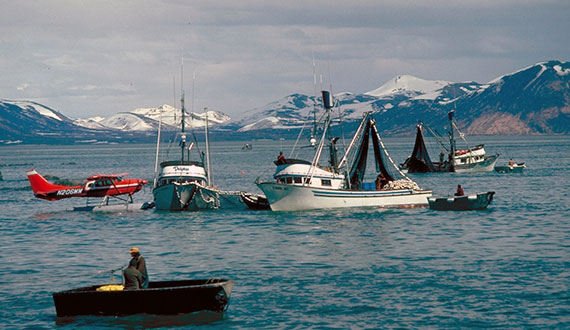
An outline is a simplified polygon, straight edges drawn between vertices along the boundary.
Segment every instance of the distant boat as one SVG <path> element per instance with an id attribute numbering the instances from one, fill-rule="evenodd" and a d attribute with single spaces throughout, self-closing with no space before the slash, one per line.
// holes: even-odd
<path id="1" fill-rule="evenodd" d="M 495 171 L 501 173 L 522 173 L 526 166 L 524 162 L 520 163 L 508 164 L 504 166 L 495 166 Z"/>
<path id="2" fill-rule="evenodd" d="M 268 182 L 258 181 L 257 185 L 264 193 L 273 211 L 287 211 L 349 207 L 380 206 L 397 206 L 402 207 L 427 206 L 427 197 L 431 196 L 431 191 L 421 189 L 415 182 L 399 173 L 403 178 L 396 181 L 396 174 L 390 172 L 384 162 L 389 160 L 394 170 L 399 172 L 386 151 L 377 130 L 374 119 L 367 113 L 360 124 L 342 159 L 338 161 L 336 143 L 339 139 L 331 136 L 330 129 L 332 118 L 332 97 L 328 91 L 323 91 L 323 101 L 326 112 L 323 131 L 321 139 L 312 162 L 295 159 L 281 159 L 275 162 L 277 168 L 274 175 L 275 182 Z M 372 183 L 363 182 L 370 138 L 372 138 L 377 171 L 384 180 L 378 188 Z M 329 167 L 320 166 L 319 162 L 326 142 L 329 145 Z"/>
<path id="3" fill-rule="evenodd" d="M 187 280 L 150 282 L 148 289 L 130 290 L 123 290 L 122 285 L 97 285 L 53 293 L 53 296 L 57 317 L 65 317 L 83 315 L 112 315 L 117 316 L 139 314 L 181 314 L 207 310 L 221 313 L 227 309 L 234 281 L 222 279 L 210 279 L 208 280 Z"/>
<path id="4" fill-rule="evenodd" d="M 411 173 L 444 172 L 483 172 L 492 171 L 499 155 L 487 155 L 483 144 L 478 145 L 461 149 L 456 148 L 454 129 L 458 130 L 455 121 L 453 117 L 454 111 L 448 113 L 450 129 L 449 134 L 449 144 L 442 142 L 440 136 L 425 124 L 421 121 L 417 126 L 416 139 L 413 152 L 400 167 L 404 171 Z M 430 131 L 442 149 L 439 155 L 439 161 L 432 161 L 428 153 L 424 140 L 423 128 L 425 128 Z M 460 131 L 459 137 L 464 137 Z"/>
<path id="5" fill-rule="evenodd" d="M 453 210 L 457 211 L 470 210 L 481 210 L 486 208 L 491 202 L 495 193 L 494 191 L 491 191 L 474 194 L 461 196 L 445 197 L 428 197 L 429 208 L 435 210 Z"/>

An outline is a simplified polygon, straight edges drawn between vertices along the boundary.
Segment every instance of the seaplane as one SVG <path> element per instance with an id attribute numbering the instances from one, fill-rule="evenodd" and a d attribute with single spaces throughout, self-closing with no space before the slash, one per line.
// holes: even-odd
<path id="1" fill-rule="evenodd" d="M 111 210 L 118 205 L 108 203 L 111 199 L 120 201 L 122 206 L 126 207 L 127 210 L 133 203 L 132 195 L 140 190 L 149 181 L 142 179 L 126 179 L 122 178 L 129 173 L 104 175 L 102 174 L 93 175 L 87 178 L 82 185 L 63 185 L 51 183 L 35 170 L 31 169 L 26 172 L 29 181 L 35 197 L 50 201 L 54 201 L 73 197 L 102 198 L 102 202 L 97 205 L 89 205 L 89 198 L 85 207 L 77 208 L 73 208 L 76 210 Z"/>

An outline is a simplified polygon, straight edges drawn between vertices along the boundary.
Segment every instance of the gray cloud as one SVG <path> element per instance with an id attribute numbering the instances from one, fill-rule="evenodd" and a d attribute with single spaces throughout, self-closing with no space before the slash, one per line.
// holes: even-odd
<path id="1" fill-rule="evenodd" d="M 73 117 L 108 116 L 118 112 L 173 103 L 173 88 L 180 89 L 180 57 L 184 56 L 186 96 L 193 99 L 196 112 L 205 107 L 222 111 L 235 117 L 244 111 L 296 92 L 313 93 L 312 60 L 314 56 L 327 85 L 331 80 L 334 91 L 364 92 L 376 88 L 397 74 L 411 74 L 426 79 L 488 81 L 500 75 L 549 59 L 567 60 L 570 49 L 566 34 L 570 29 L 570 3 L 566 1 L 499 0 L 491 1 L 371 1 L 360 0 L 345 2 L 288 0 L 277 2 L 254 0 L 228 1 L 182 0 L 144 1 L 90 1 L 9 1 L 0 12 L 0 61 L 2 98 L 35 100 Z M 191 96 L 193 72 L 195 72 L 195 97 Z"/>

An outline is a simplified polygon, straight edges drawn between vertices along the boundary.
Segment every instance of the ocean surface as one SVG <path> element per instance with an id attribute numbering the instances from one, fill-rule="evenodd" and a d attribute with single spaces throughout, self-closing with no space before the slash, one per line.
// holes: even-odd
<path id="1" fill-rule="evenodd" d="M 509 157 L 528 166 L 522 174 L 464 174 L 446 173 L 409 175 L 422 187 L 432 189 L 435 195 L 452 195 L 460 183 L 467 193 L 495 190 L 495 198 L 487 211 L 433 211 L 426 208 L 365 208 L 291 212 L 249 211 L 158 212 L 154 210 L 110 213 L 72 211 L 73 207 L 85 205 L 83 198 L 50 202 L 34 198 L 24 172 L 32 167 L 42 174 L 77 180 L 98 173 L 130 173 L 129 177 L 153 180 L 155 145 L 0 146 L 0 236 L 0 329 L 125 329 L 160 328 L 255 329 L 510 328 L 555 329 L 570 328 L 570 136 L 534 136 L 530 137 L 470 137 L 471 142 L 485 144 L 488 153 L 501 153 L 498 165 L 507 164 Z M 227 312 L 222 314 L 203 312 L 182 316 L 153 316 L 56 318 L 51 293 L 78 287 L 121 281 L 120 273 L 110 272 L 128 263 L 130 246 L 139 246 L 152 280 L 222 277 L 236 281 Z M 211 149 L 214 184 L 223 189 L 260 192 L 254 183 L 257 177 L 271 178 L 274 168 L 273 161 L 281 149 L 287 156 L 294 141 L 258 141 L 213 142 Z M 384 142 L 394 161 L 401 164 L 412 150 L 414 138 L 384 138 Z M 152 201 L 150 185 L 135 195 L 135 202 Z M 245 142 L 253 145 L 253 150 L 241 150 Z M 309 158 L 310 149 L 304 149 L 301 158 Z"/>

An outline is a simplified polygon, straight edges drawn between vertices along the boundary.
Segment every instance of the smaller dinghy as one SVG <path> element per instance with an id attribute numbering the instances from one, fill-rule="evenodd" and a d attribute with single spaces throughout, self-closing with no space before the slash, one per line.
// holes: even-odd
<path id="1" fill-rule="evenodd" d="M 53 297 L 57 316 L 62 317 L 82 315 L 112 315 L 155 314 L 183 314 L 206 310 L 217 312 L 222 312 L 226 310 L 234 283 L 234 280 L 218 279 L 209 279 L 207 280 L 186 280 L 150 282 L 148 289 L 130 290 L 124 290 L 122 285 L 97 285 L 53 293 Z"/>
<path id="2" fill-rule="evenodd" d="M 470 210 L 479 210 L 486 209 L 493 199 L 495 193 L 493 190 L 488 192 L 483 192 L 475 194 L 461 196 L 445 197 L 428 197 L 429 208 L 435 210 L 453 210 L 457 211 Z"/>
<path id="3" fill-rule="evenodd" d="M 526 166 L 524 162 L 522 163 L 518 163 L 510 164 L 503 166 L 495 166 L 494 170 L 497 172 L 502 173 L 522 173 Z"/>
<path id="4" fill-rule="evenodd" d="M 258 210 L 269 210 L 270 206 L 268 201 L 266 197 L 261 195 L 250 193 L 241 192 L 241 197 L 243 201 L 247 206 L 249 209 Z"/>

